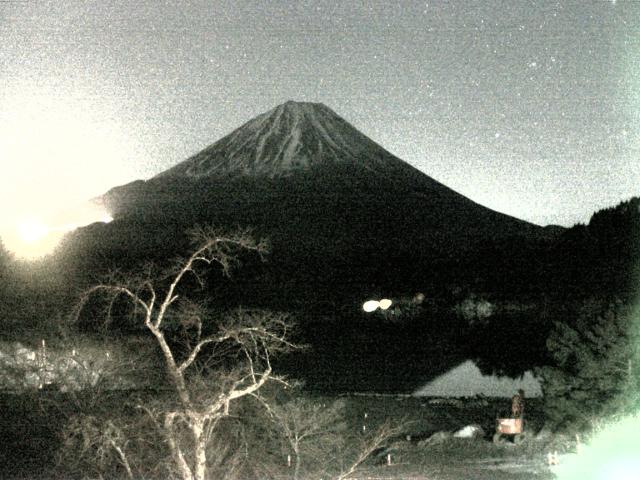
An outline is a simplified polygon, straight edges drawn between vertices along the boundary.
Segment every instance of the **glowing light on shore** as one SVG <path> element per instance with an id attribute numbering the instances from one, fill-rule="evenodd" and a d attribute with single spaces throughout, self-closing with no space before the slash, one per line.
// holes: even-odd
<path id="1" fill-rule="evenodd" d="M 392 305 L 392 301 L 390 299 L 386 299 L 386 298 L 379 301 L 379 308 L 382 310 L 386 310 Z"/>
<path id="2" fill-rule="evenodd" d="M 379 302 L 375 300 L 371 300 L 364 302 L 364 303 L 362 307 L 365 312 L 370 313 L 376 310 L 379 306 Z"/>
<path id="3" fill-rule="evenodd" d="M 377 310 L 378 308 L 382 310 L 387 310 L 392 304 L 391 300 L 385 298 L 381 300 L 369 300 L 365 302 L 362 307 L 363 310 L 368 313 L 371 313 Z"/>

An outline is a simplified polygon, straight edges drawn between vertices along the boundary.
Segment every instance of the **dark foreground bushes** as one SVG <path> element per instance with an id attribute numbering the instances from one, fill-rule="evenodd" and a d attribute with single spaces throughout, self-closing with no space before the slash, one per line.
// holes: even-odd
<path id="1" fill-rule="evenodd" d="M 626 304 L 618 300 L 610 301 L 592 301 L 584 302 L 574 321 L 557 322 L 547 341 L 547 346 L 552 360 L 550 365 L 539 369 L 546 406 L 546 415 L 550 425 L 555 429 L 578 431 L 592 428 L 604 418 L 636 411 L 640 404 L 640 318 L 637 309 L 631 304 Z"/>
<path id="2" fill-rule="evenodd" d="M 341 478 L 356 471 L 389 441 L 401 435 L 406 425 L 391 426 L 387 423 L 365 432 L 348 420 L 349 413 L 344 400 L 327 401 L 304 395 L 279 392 L 268 399 L 268 405 L 257 399 L 244 399 L 210 432 L 207 444 L 208 478 L 243 479 L 274 478 Z M 78 412 L 69 403 L 42 413 L 51 416 L 57 410 L 65 422 L 58 422 L 56 431 L 49 434 L 49 452 L 41 461 L 52 478 L 174 478 L 179 475 L 166 447 L 162 427 L 152 412 L 171 399 L 160 392 L 139 392 L 133 395 L 114 395 L 94 404 L 92 409 Z M 191 448 L 189 431 L 178 432 L 177 440 L 186 452 Z M 55 401 L 64 402 L 70 400 L 59 397 Z"/>

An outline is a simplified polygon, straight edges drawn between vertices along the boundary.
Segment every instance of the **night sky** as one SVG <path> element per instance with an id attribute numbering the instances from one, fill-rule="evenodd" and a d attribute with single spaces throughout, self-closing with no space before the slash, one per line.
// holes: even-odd
<path id="1" fill-rule="evenodd" d="M 25 216 L 39 217 L 63 204 L 101 194 L 113 186 L 157 174 L 207 146 L 251 118 L 287 100 L 323 102 L 382 146 L 432 177 L 483 205 L 539 224 L 587 222 L 591 213 L 640 193 L 640 1 L 532 1 L 516 0 L 400 2 L 237 1 L 0 1 L 0 201 L 5 226 Z"/>

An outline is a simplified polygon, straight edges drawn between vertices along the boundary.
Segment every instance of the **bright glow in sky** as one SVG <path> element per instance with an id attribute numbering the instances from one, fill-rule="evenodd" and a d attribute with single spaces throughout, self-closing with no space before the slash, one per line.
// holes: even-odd
<path id="1" fill-rule="evenodd" d="M 35 259 L 52 252 L 63 236 L 66 232 L 61 229 L 52 229 L 42 221 L 31 218 L 26 218 L 18 222 L 17 229 L 10 228 L 6 231 L 3 240 L 7 248 L 17 256 L 24 259 Z"/>
<path id="2" fill-rule="evenodd" d="M 0 120 L 0 155 L 2 159 L 3 183 L 3 197 L 8 187 L 11 198 L 19 197 L 21 208 L 41 207 L 43 198 L 35 193 L 55 192 L 58 200 L 85 200 L 87 196 L 104 193 L 104 186 L 123 181 L 136 173 L 135 167 L 128 167 L 127 163 L 134 165 L 136 160 L 131 134 L 114 119 L 100 119 L 99 105 L 90 103 L 84 98 L 65 97 L 64 92 L 56 93 L 47 89 L 24 89 L 13 93 L 3 105 Z M 64 188 L 71 185 L 72 189 Z"/>
<path id="3" fill-rule="evenodd" d="M 0 201 L 0 231 L 31 217 L 44 218 L 52 211 L 100 194 L 114 186 L 155 175 L 209 145 L 244 122 L 287 100 L 323 102 L 379 144 L 434 178 L 483 205 L 539 224 L 587 222 L 592 212 L 640 194 L 640 129 L 639 46 L 640 1 L 562 1 L 402 2 L 402 6 L 387 1 L 347 2 L 175 1 L 100 2 L 81 0 L 72 2 L 0 2 Z"/>
<path id="4" fill-rule="evenodd" d="M 9 99 L 0 117 L 0 158 L 2 162 L 2 174 L 0 182 L 0 236 L 7 247 L 19 256 L 34 257 L 49 253 L 64 233 L 78 226 L 105 219 L 107 212 L 85 202 L 114 186 L 128 181 L 137 172 L 132 166 L 136 157 L 130 134 L 123 132 L 114 121 L 97 118 L 97 108 L 83 99 L 66 98 L 51 91 L 34 89 L 16 92 Z"/>
<path id="5" fill-rule="evenodd" d="M 29 259 L 35 259 L 53 252 L 55 248 L 65 234 L 79 227 L 96 222 L 108 223 L 114 219 L 101 206 L 85 203 L 78 205 L 65 204 L 58 215 L 52 215 L 45 220 L 34 217 L 16 217 L 15 223 L 7 222 L 2 233 L 3 245 L 20 258 Z"/>
<path id="6" fill-rule="evenodd" d="M 23 219 L 18 225 L 18 233 L 21 240 L 28 244 L 34 244 L 48 234 L 48 228 L 42 221 L 31 219 Z"/>

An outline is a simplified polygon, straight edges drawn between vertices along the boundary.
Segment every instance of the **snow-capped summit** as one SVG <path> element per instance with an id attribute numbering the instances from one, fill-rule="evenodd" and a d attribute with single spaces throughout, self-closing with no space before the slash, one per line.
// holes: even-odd
<path id="1" fill-rule="evenodd" d="M 317 165 L 329 163 L 354 163 L 373 170 L 381 168 L 391 159 L 399 160 L 363 134 L 325 105 L 318 103 L 288 101 L 256 117 L 200 152 L 157 176 L 160 177 L 187 177 L 196 178 L 226 174 L 234 174 L 276 177 L 285 176 L 294 171 L 306 170 Z"/>

